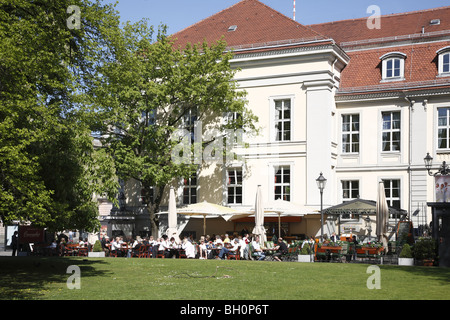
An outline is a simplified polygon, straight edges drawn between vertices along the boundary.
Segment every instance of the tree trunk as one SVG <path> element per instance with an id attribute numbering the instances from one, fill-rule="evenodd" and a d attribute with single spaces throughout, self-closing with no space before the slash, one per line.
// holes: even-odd
<path id="1" fill-rule="evenodd" d="M 147 203 L 147 209 L 149 213 L 150 223 L 151 234 L 155 239 L 159 237 L 159 219 L 157 215 L 157 212 L 158 214 L 160 208 L 160 204 L 162 199 L 165 187 L 166 186 L 161 186 L 159 187 L 155 187 L 153 188 L 154 194 L 154 199 L 153 203 L 149 201 Z M 150 187 L 146 187 L 146 193 L 149 194 Z"/>

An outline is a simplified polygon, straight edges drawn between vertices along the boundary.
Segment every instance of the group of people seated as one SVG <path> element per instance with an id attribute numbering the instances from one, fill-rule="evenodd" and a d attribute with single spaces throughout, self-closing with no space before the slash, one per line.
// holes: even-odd
<path id="1" fill-rule="evenodd" d="M 123 237 L 119 237 L 113 238 L 110 242 L 107 237 L 102 237 L 102 245 L 104 249 L 110 252 L 109 256 L 126 257 L 130 257 L 139 256 L 139 254 L 144 253 L 146 257 L 156 258 L 159 256 L 163 256 L 166 258 L 179 257 L 182 253 L 188 258 L 195 258 L 195 248 L 191 241 L 186 236 L 182 241 L 178 241 L 174 236 L 169 239 L 167 235 L 165 235 L 155 240 L 153 236 L 142 238 L 137 238 L 128 242 L 124 242 Z M 141 251 L 143 246 L 146 251 Z"/>
<path id="2" fill-rule="evenodd" d="M 250 237 L 249 233 L 243 236 L 230 237 L 227 233 L 224 236 L 216 235 L 212 237 L 208 236 L 202 236 L 196 244 L 190 237 L 184 237 L 182 241 L 175 236 L 170 238 L 166 235 L 156 239 L 152 236 L 143 238 L 139 238 L 125 242 L 122 237 L 115 237 L 110 241 L 108 237 L 103 237 L 102 241 L 102 245 L 105 250 L 110 252 L 109 256 L 126 257 L 133 257 L 140 256 L 143 252 L 142 246 L 145 246 L 144 256 L 155 258 L 164 256 L 164 258 L 178 258 L 182 255 L 187 258 L 210 259 L 223 259 L 231 254 L 236 255 L 237 253 L 240 259 L 251 259 L 264 260 L 266 255 L 260 244 L 259 236 Z M 280 248 L 280 255 L 288 251 L 286 244 L 282 240 L 276 248 L 272 248 L 272 251 Z M 251 257 L 250 248 L 250 244 L 252 249 L 253 257 Z M 276 260 L 279 260 L 276 254 Z"/>

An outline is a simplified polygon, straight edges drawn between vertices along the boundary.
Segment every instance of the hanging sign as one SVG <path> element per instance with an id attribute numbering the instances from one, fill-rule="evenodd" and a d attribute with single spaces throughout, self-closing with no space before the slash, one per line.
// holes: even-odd
<path id="1" fill-rule="evenodd" d="M 450 176 L 436 176 L 435 179 L 435 196 L 436 202 L 450 202 Z"/>

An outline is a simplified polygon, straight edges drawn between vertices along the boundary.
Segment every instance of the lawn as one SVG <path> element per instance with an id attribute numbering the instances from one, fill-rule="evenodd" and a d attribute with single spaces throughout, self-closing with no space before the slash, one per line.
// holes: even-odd
<path id="1" fill-rule="evenodd" d="M 379 276 L 380 289 L 368 289 L 367 282 L 372 273 L 367 273 L 369 265 L 365 264 L 238 261 L 169 259 L 80 258 L 0 257 L 0 299 L 29 300 L 108 300 L 112 298 L 116 300 L 146 299 L 157 300 L 284 300 L 346 299 L 397 300 L 426 299 L 437 300 L 450 298 L 450 268 L 426 267 L 403 267 L 392 265 L 379 266 Z M 68 289 L 67 281 L 72 274 L 67 272 L 69 266 L 78 266 L 80 271 L 80 289 Z M 69 286 L 77 283 L 69 281 Z"/>

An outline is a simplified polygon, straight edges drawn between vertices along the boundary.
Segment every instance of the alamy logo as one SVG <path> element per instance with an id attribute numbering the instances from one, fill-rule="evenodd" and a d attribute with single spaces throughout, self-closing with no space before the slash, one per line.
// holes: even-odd
<path id="1" fill-rule="evenodd" d="M 81 289 L 81 271 L 79 267 L 75 265 L 70 265 L 67 269 L 66 273 L 71 274 L 72 274 L 67 280 L 67 288 L 70 290 L 77 289 Z"/>
<path id="2" fill-rule="evenodd" d="M 371 274 L 367 280 L 366 284 L 368 289 L 372 290 L 373 289 L 381 289 L 381 272 L 379 267 L 375 265 L 372 265 L 367 268 L 366 273 Z"/>
<path id="3" fill-rule="evenodd" d="M 69 5 L 66 12 L 71 15 L 67 18 L 66 23 L 68 28 L 72 30 L 73 29 L 80 29 L 81 27 L 81 11 L 79 6 L 75 5 Z"/>
<path id="4" fill-rule="evenodd" d="M 373 14 L 367 19 L 367 28 L 370 29 L 381 29 L 381 10 L 379 6 L 375 5 L 370 5 L 367 9 L 367 13 L 369 14 Z"/>
<path id="5" fill-rule="evenodd" d="M 241 161 L 242 157 L 236 154 L 233 150 L 237 147 L 244 147 L 243 140 L 243 129 L 236 130 L 228 129 L 221 132 L 214 130 L 208 133 L 203 133 L 203 128 L 201 120 L 194 123 L 194 128 L 193 133 L 185 129 L 176 129 L 171 136 L 171 140 L 180 141 L 173 149 L 171 153 L 171 159 L 176 164 L 202 164 L 203 162 L 210 163 L 214 162 L 218 164 L 223 164 L 224 154 L 224 150 L 226 162 Z M 205 147 L 202 146 L 205 141 Z"/>

